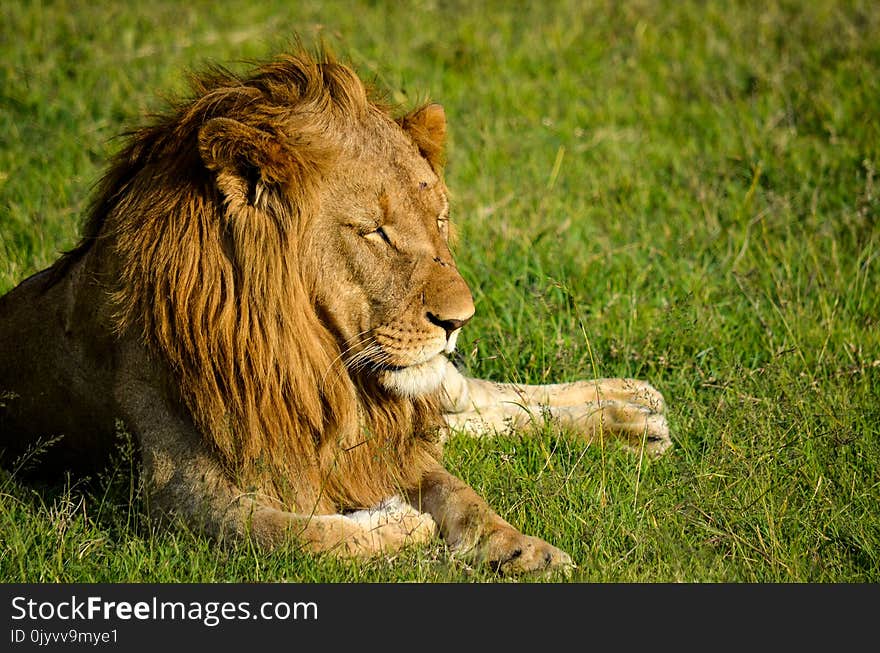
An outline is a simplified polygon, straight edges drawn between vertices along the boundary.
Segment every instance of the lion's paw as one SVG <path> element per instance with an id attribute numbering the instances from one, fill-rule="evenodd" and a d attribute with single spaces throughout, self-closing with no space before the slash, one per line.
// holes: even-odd
<path id="1" fill-rule="evenodd" d="M 574 567 L 571 557 L 563 551 L 539 538 L 522 534 L 512 528 L 503 528 L 495 531 L 489 536 L 481 555 L 493 570 L 509 575 L 560 572 L 567 573 Z"/>
<path id="2" fill-rule="evenodd" d="M 606 400 L 601 402 L 579 406 L 552 409 L 552 417 L 558 420 L 562 425 L 584 434 L 589 441 L 596 442 L 601 438 L 610 437 L 620 442 L 625 447 L 637 453 L 643 452 L 650 457 L 659 456 L 673 445 L 666 416 L 644 404 L 626 401 Z"/>
<path id="3" fill-rule="evenodd" d="M 672 444 L 667 419 L 664 415 L 653 410 L 642 404 L 626 403 L 620 403 L 609 406 L 608 411 L 609 418 L 607 427 L 623 437 L 624 445 L 635 451 L 641 451 L 650 456 L 658 456 L 667 450 Z"/>
<path id="4" fill-rule="evenodd" d="M 649 383 L 633 379 L 623 379 L 622 383 L 623 387 L 628 394 L 625 398 L 627 401 L 641 405 L 656 413 L 664 413 L 666 409 L 666 404 L 665 399 L 661 393 Z"/>

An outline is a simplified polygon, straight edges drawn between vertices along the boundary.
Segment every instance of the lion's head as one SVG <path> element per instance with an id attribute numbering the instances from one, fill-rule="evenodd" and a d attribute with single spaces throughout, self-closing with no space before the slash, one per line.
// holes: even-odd
<path id="1" fill-rule="evenodd" d="M 458 272 L 449 250 L 449 201 L 439 165 L 439 152 L 445 137 L 445 115 L 440 105 L 429 105 L 402 119 L 403 129 L 375 107 L 367 109 L 365 121 L 340 123 L 336 129 L 344 135 L 338 163 L 326 171 L 318 195 L 318 206 L 307 245 L 310 255 L 309 267 L 315 271 L 313 285 L 316 308 L 342 347 L 342 353 L 351 373 L 373 375 L 386 388 L 399 396 L 418 396 L 438 389 L 445 366 L 442 354 L 453 350 L 459 329 L 473 316 L 474 308 L 469 289 Z"/>
<path id="2" fill-rule="evenodd" d="M 448 247 L 449 203 L 440 165 L 446 130 L 444 110 L 437 104 L 428 105 L 394 122 L 383 108 L 369 102 L 364 87 L 349 69 L 329 63 L 317 66 L 289 58 L 263 70 L 258 79 L 270 79 L 277 85 L 259 98 L 269 106 L 215 113 L 199 128 L 199 149 L 206 166 L 214 172 L 229 214 L 248 222 L 299 211 L 305 228 L 296 238 L 302 276 L 323 325 L 333 334 L 351 374 L 372 375 L 389 390 L 401 396 L 417 396 L 435 390 L 440 384 L 441 353 L 453 348 L 458 330 L 474 313 L 470 292 L 456 269 Z M 323 85 L 322 106 L 315 106 L 317 97 L 302 101 L 297 76 L 312 65 L 316 78 L 310 83 Z"/>
<path id="3" fill-rule="evenodd" d="M 443 352 L 451 351 L 459 328 L 474 314 L 471 293 L 456 268 L 448 248 L 449 204 L 441 169 L 446 129 L 443 108 L 431 103 L 396 120 L 370 94 L 352 70 L 328 57 L 298 53 L 276 59 L 244 77 L 221 71 L 195 79 L 193 96 L 150 126 L 136 131 L 103 181 L 81 244 L 68 260 L 95 246 L 107 248 L 119 332 L 137 332 L 167 367 L 183 403 L 231 472 L 298 509 L 327 510 L 374 503 L 393 492 L 397 484 L 414 480 L 436 458 L 436 391 L 442 379 Z"/>

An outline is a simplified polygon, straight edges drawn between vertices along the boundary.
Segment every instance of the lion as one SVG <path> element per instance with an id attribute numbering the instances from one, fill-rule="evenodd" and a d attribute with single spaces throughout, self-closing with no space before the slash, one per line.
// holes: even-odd
<path id="1" fill-rule="evenodd" d="M 540 386 L 502 384 L 466 377 L 448 360 L 460 331 L 476 312 L 472 296 L 450 253 L 450 204 L 443 174 L 447 125 L 443 106 L 429 102 L 397 118 L 351 68 L 328 54 L 296 51 L 257 65 L 246 75 L 218 69 L 194 78 L 191 95 L 129 136 L 98 185 L 77 246 L 0 298 L 0 388 L 9 399 L 0 413 L 0 447 L 7 463 L 48 437 L 59 440 L 46 450 L 39 469 L 45 474 L 94 468 L 112 450 L 120 425 L 136 440 L 150 517 L 173 518 L 214 539 L 252 541 L 263 547 L 295 546 L 313 552 L 365 558 L 442 536 L 453 553 L 506 573 L 540 572 L 572 566 L 570 555 L 542 540 L 519 532 L 442 464 L 442 445 L 449 431 L 479 436 L 553 422 L 592 438 L 607 435 L 652 455 L 671 445 L 661 394 L 647 383 L 623 378 Z"/>

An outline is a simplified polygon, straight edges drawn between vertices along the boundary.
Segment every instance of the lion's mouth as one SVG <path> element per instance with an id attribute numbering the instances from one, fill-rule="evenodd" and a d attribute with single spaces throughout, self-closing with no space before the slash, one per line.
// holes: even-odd
<path id="1" fill-rule="evenodd" d="M 400 396 L 411 397 L 423 395 L 437 390 L 444 379 L 448 363 L 447 359 L 441 354 L 438 354 L 423 362 L 407 366 L 399 366 L 384 364 L 378 373 L 378 380 L 385 388 Z"/>
<path id="2" fill-rule="evenodd" d="M 384 362 L 379 363 L 374 363 L 374 369 L 377 373 L 380 372 L 396 372 L 420 365 L 425 363 L 420 363 L 413 365 L 398 365 L 390 363 Z"/>

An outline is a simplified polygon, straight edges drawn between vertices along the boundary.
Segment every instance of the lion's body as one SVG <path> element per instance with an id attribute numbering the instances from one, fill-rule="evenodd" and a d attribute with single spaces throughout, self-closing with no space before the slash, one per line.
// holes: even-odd
<path id="1" fill-rule="evenodd" d="M 637 382 L 519 388 L 464 378 L 446 360 L 461 326 L 472 316 L 474 303 L 448 251 L 448 200 L 440 172 L 446 119 L 438 105 L 429 105 L 395 122 L 347 67 L 299 54 L 268 63 L 246 79 L 220 73 L 196 81 L 194 98 L 148 127 L 135 132 L 103 180 L 78 247 L 0 299 L 0 390 L 8 397 L 0 411 L 0 446 L 7 464 L 42 439 L 60 437 L 41 456 L 44 470 L 95 466 L 112 447 L 120 423 L 139 442 L 151 505 L 156 512 L 173 514 L 213 535 L 248 535 L 273 546 L 292 536 L 310 549 L 370 553 L 429 536 L 438 528 L 451 545 L 517 571 L 567 564 L 568 556 L 545 543 L 518 533 L 440 464 L 440 431 L 447 424 L 473 433 L 523 425 L 545 404 L 558 404 L 557 415 L 589 436 L 603 427 L 660 451 L 669 444 L 659 393 Z M 375 505 L 393 495 L 404 496 L 412 508 L 368 526 L 341 513 Z"/>
<path id="2" fill-rule="evenodd" d="M 0 299 L 0 385 L 12 395 L 6 400 L 7 410 L 0 412 L 0 447 L 7 462 L 16 459 L 37 441 L 63 436 L 40 455 L 39 472 L 47 476 L 66 468 L 98 470 L 114 447 L 114 422 L 112 417 L 104 424 L 94 416 L 112 415 L 112 367 L 106 363 L 114 340 L 94 330 L 99 304 L 89 300 L 100 299 L 97 292 L 89 292 L 88 284 L 80 284 L 81 272 L 77 270 L 59 283 L 49 285 L 50 271 L 44 271 L 31 277 Z"/>

